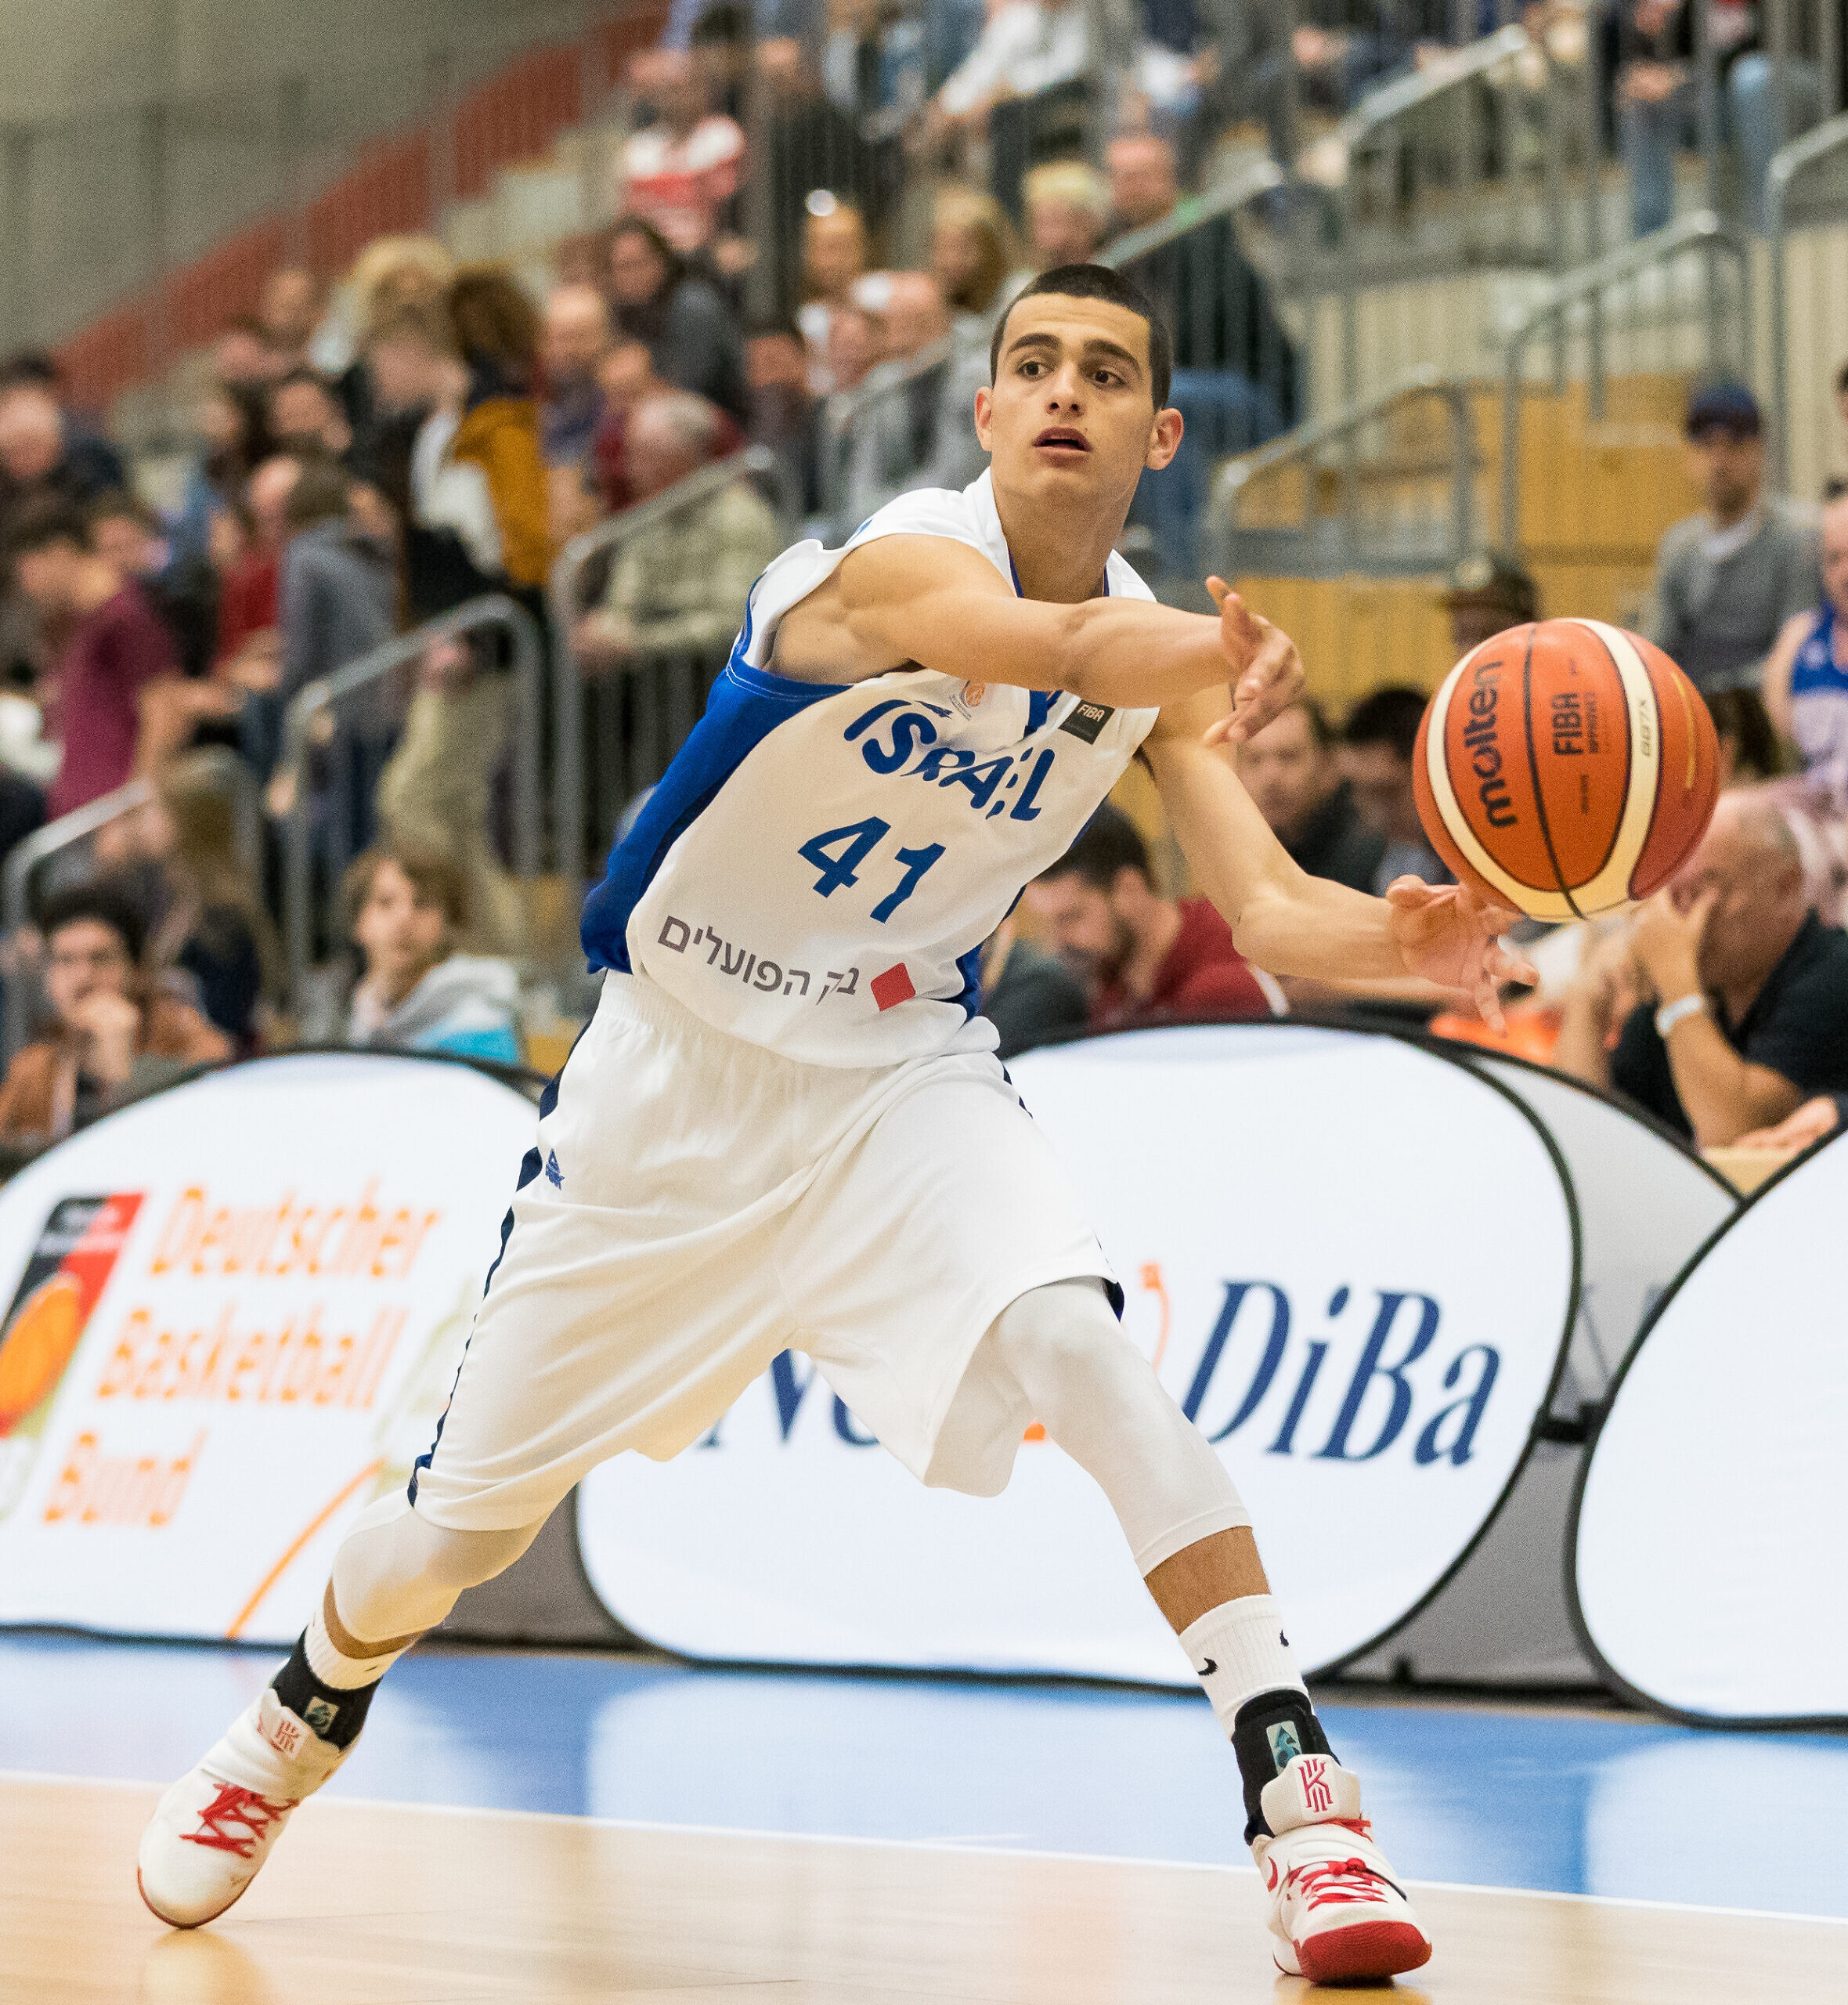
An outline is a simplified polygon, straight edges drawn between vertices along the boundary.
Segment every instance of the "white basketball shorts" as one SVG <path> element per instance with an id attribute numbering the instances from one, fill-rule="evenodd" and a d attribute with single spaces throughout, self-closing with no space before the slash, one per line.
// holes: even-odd
<path id="1" fill-rule="evenodd" d="M 413 1501 L 420 1517 L 457 1530 L 512 1529 L 540 1521 L 593 1465 L 628 1448 L 665 1460 L 702 1436 L 782 1349 L 804 1351 L 861 1422 L 920 1478 L 975 1346 L 1006 1305 L 1036 1286 L 1080 1276 L 1114 1279 L 1064 1172 L 990 1051 L 953 1053 L 872 1069 L 825 1068 L 787 1059 L 711 1028 L 644 977 L 612 973 L 540 1125 L 435 1445 L 413 1474 Z"/>

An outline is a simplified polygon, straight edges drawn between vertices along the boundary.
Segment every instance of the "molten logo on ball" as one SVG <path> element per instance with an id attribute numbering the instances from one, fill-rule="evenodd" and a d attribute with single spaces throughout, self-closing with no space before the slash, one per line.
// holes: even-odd
<path id="1" fill-rule="evenodd" d="M 1420 729 L 1413 775 L 1420 818 L 1433 847 L 1461 882 L 1537 919 L 1565 920 L 1608 912 L 1648 895 L 1673 876 L 1704 833 L 1718 791 L 1717 742 L 1705 704 L 1677 667 L 1647 640 L 1597 621 L 1557 619 L 1511 628 L 1483 643 L 1458 663 L 1437 691 Z"/>

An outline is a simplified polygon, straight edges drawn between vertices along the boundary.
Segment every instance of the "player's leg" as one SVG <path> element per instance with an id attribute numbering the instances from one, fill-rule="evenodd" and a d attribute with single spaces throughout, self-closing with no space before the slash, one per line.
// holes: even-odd
<path id="1" fill-rule="evenodd" d="M 1280 1967 L 1324 1982 L 1388 1975 L 1423 1964 L 1431 1953 L 1428 1939 L 1361 1816 L 1359 1780 L 1334 1760 L 1287 1641 L 1280 1606 L 1271 1595 L 1245 1509 L 1223 1464 L 1121 1331 L 1098 1282 L 1072 1280 L 1034 1290 L 1009 1306 L 978 1348 L 971 1375 L 977 1387 L 998 1373 L 1019 1386 L 1022 1406 L 1099 1485 L 1117 1515 L 1150 1591 L 1178 1635 L 1232 1743 L 1242 1774 L 1249 1842 L 1265 1880 Z M 955 1408 L 945 1432 L 954 1450 Z"/>

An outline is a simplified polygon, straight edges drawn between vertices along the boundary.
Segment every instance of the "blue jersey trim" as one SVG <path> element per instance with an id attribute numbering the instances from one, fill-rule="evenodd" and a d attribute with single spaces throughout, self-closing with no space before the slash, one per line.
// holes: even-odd
<path id="1" fill-rule="evenodd" d="M 590 968 L 632 972 L 626 930 L 630 917 L 673 846 L 710 804 L 745 759 L 774 728 L 809 706 L 854 686 L 803 682 L 749 666 L 741 659 L 750 637 L 747 624 L 709 699 L 707 709 L 651 795 L 629 833 L 612 851 L 604 880 L 586 901 L 579 933 Z"/>
<path id="2" fill-rule="evenodd" d="M 1848 689 L 1848 672 L 1835 663 L 1834 647 L 1835 616 L 1832 609 L 1825 606 L 1796 656 L 1792 669 L 1790 688 L 1792 695 Z"/>

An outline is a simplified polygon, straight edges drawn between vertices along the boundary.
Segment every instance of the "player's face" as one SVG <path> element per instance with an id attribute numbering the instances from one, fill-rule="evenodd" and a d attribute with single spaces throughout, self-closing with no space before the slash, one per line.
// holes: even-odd
<path id="1" fill-rule="evenodd" d="M 1127 958 L 1134 942 L 1108 893 L 1074 872 L 1035 882 L 1027 888 L 1027 906 L 1046 927 L 1059 953 L 1093 977 L 1106 977 Z"/>
<path id="2" fill-rule="evenodd" d="M 1178 411 L 1154 410 L 1149 363 L 1149 323 L 1141 316 L 1111 302 L 1050 294 L 1030 297 L 1009 311 L 993 388 L 977 391 L 975 421 L 982 445 L 991 455 L 995 486 L 1031 501 L 1053 504 L 1094 497 L 1101 506 L 1126 506 L 1142 470 L 1166 467 L 1178 446 L 1182 424 Z"/>

